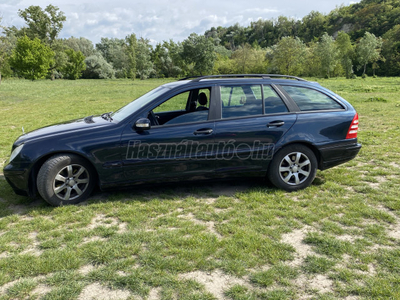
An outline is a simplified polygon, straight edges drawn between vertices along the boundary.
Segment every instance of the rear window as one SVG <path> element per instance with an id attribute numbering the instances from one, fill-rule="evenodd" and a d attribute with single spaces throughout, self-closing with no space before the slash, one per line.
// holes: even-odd
<path id="1" fill-rule="evenodd" d="M 282 86 L 282 87 L 296 103 L 302 112 L 303 111 L 322 110 L 326 110 L 343 109 L 343 106 L 333 99 L 321 92 L 308 88 L 293 86 Z"/>

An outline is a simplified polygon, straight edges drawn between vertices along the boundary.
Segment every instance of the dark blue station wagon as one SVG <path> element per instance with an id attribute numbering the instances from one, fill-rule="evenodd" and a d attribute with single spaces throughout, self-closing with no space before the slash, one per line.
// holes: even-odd
<path id="1" fill-rule="evenodd" d="M 358 115 L 352 106 L 344 99 L 316 83 L 292 76 L 276 75 L 219 75 L 190 78 L 163 85 L 149 92 L 115 112 L 76 120 L 39 129 L 20 136 L 13 145 L 11 155 L 4 169 L 5 178 L 17 194 L 34 196 L 38 193 L 51 205 L 76 204 L 87 198 L 96 184 L 103 190 L 119 186 L 129 186 L 142 183 L 152 183 L 248 176 L 266 176 L 277 187 L 290 192 L 308 187 L 314 179 L 317 169 L 323 170 L 353 159 L 362 147 L 357 141 Z"/>

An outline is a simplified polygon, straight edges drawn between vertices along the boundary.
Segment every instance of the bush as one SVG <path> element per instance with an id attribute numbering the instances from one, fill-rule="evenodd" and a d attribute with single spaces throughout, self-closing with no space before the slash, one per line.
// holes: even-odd
<path id="1" fill-rule="evenodd" d="M 16 46 L 10 58 L 10 66 L 15 70 L 18 75 L 28 79 L 34 80 L 44 78 L 48 72 L 50 68 L 54 63 L 54 53 L 50 47 L 44 44 L 37 38 L 32 40 L 25 35 L 17 40 Z"/>
<path id="2" fill-rule="evenodd" d="M 68 79 L 75 80 L 81 77 L 82 73 L 86 68 L 85 62 L 85 58 L 81 51 L 75 51 L 72 49 L 66 49 L 65 52 L 67 56 L 68 59 L 64 66 L 60 69 L 64 77 Z"/>
<path id="3" fill-rule="evenodd" d="M 96 54 L 88 57 L 85 59 L 86 69 L 83 73 L 83 78 L 90 79 L 102 79 L 115 78 L 115 72 L 113 68 L 100 54 Z"/>

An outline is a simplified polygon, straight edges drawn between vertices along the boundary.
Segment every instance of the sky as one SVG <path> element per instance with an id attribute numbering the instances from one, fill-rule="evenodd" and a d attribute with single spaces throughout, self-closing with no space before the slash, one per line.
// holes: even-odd
<path id="1" fill-rule="evenodd" d="M 238 23 L 243 26 L 248 26 L 251 22 L 260 19 L 273 19 L 281 15 L 300 19 L 311 12 L 312 10 L 327 14 L 336 7 L 342 5 L 347 5 L 360 1 L 340 0 L 310 0 L 306 1 L 290 0 L 242 0 L 238 1 L 226 0 L 168 0 L 54 0 L 0 0 L 0 15 L 2 19 L 1 26 L 15 26 L 19 28 L 25 25 L 24 20 L 18 16 L 18 9 L 23 10 L 32 5 L 39 6 L 43 9 L 50 4 L 58 7 L 65 15 L 67 19 L 59 36 L 60 38 L 77 37 L 84 37 L 97 44 L 102 37 L 115 38 L 123 38 L 132 33 L 139 37 L 147 38 L 154 45 L 165 40 L 183 41 L 192 33 L 202 34 L 212 27 L 222 26 L 226 27 Z"/>

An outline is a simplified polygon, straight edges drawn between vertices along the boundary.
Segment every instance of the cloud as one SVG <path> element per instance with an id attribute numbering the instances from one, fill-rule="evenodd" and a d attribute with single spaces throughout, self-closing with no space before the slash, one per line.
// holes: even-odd
<path id="1" fill-rule="evenodd" d="M 21 0 L 1 0 L 0 3 L 2 5 L 12 5 L 14 6 L 19 4 L 23 1 Z"/>
<path id="2" fill-rule="evenodd" d="M 252 9 L 248 9 L 244 10 L 244 12 L 249 13 L 261 13 L 265 14 L 272 13 L 277 13 L 280 11 L 276 9 L 260 8 L 250 8 Z"/>

